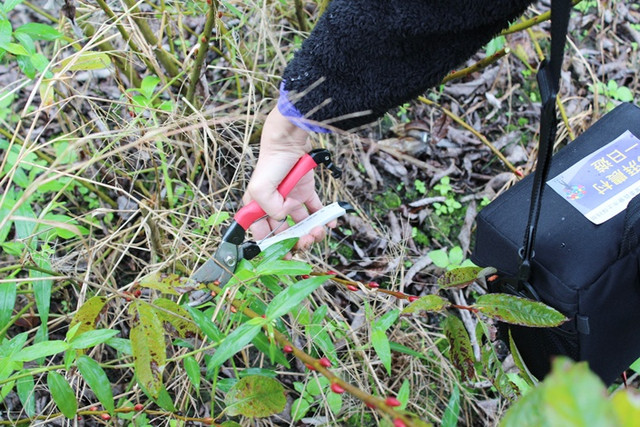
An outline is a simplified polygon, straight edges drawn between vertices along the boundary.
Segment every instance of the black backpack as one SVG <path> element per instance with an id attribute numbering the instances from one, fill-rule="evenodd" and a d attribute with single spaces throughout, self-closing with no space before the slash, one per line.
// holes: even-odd
<path id="1" fill-rule="evenodd" d="M 535 328 L 509 326 L 518 349 L 531 372 L 540 379 L 549 371 L 552 356 L 565 355 L 577 361 L 585 361 L 609 385 L 640 356 L 640 246 L 637 239 L 640 234 L 640 169 L 640 159 L 634 147 L 625 152 L 640 135 L 640 109 L 632 104 L 622 104 L 608 114 L 551 158 L 556 126 L 555 106 L 570 6 L 570 0 L 552 0 L 552 51 L 549 63 L 544 63 L 537 75 L 543 101 L 537 170 L 498 197 L 478 214 L 477 220 L 476 243 L 472 261 L 480 266 L 497 267 L 499 279 L 489 283 L 490 292 L 505 292 L 539 300 L 559 310 L 569 318 L 568 322 L 557 328 Z M 615 204 L 621 212 L 597 225 L 570 203 L 583 197 L 592 203 L 598 200 L 594 195 L 609 196 L 633 181 L 637 184 L 610 199 L 619 203 L 602 204 L 588 212 L 591 218 L 601 219 L 610 216 L 605 212 Z M 576 182 L 570 182 L 564 175 L 571 176 L 566 170 L 586 158 L 591 163 L 580 169 Z M 608 145 L 622 135 L 627 138 L 625 144 Z M 586 185 L 579 184 L 583 178 Z"/>

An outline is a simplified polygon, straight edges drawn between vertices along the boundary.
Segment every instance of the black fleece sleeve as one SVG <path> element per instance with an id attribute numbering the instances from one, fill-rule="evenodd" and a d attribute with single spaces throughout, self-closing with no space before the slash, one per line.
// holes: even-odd
<path id="1" fill-rule="evenodd" d="M 413 98 L 440 82 L 443 77 L 466 60 L 523 12 L 532 0 L 333 0 L 285 71 L 282 93 L 301 115 L 308 119 L 343 129 L 351 129 L 372 121 L 381 116 L 389 109 Z"/>

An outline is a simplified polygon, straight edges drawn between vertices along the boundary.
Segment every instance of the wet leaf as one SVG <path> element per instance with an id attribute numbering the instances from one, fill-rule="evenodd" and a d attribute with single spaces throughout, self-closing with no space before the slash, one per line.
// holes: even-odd
<path id="1" fill-rule="evenodd" d="M 310 265 L 304 262 L 291 260 L 283 260 L 277 259 L 264 262 L 257 266 L 255 270 L 257 275 L 263 275 L 282 274 L 295 276 L 296 275 L 309 275 L 312 269 Z"/>
<path id="2" fill-rule="evenodd" d="M 64 416 L 70 419 L 74 418 L 78 409 L 75 395 L 67 380 L 59 373 L 51 371 L 47 375 L 47 383 L 52 397 L 56 405 L 60 410 Z"/>
<path id="3" fill-rule="evenodd" d="M 463 380 L 472 380 L 475 376 L 475 372 L 473 351 L 468 333 L 465 328 L 463 322 L 456 316 L 450 315 L 445 319 L 444 326 L 444 332 L 450 344 L 450 350 L 449 357 L 454 366 L 460 371 Z"/>
<path id="4" fill-rule="evenodd" d="M 454 385 L 452 392 L 443 417 L 441 427 L 456 427 L 458 424 L 458 420 L 460 412 L 460 391 L 457 385 Z"/>
<path id="5" fill-rule="evenodd" d="M 95 360 L 83 355 L 78 357 L 76 363 L 79 371 L 83 378 L 107 411 L 112 414 L 114 413 L 114 400 L 110 382 L 106 374 L 100 365 Z"/>
<path id="6" fill-rule="evenodd" d="M 479 267 L 459 267 L 446 272 L 437 280 L 437 282 L 440 288 L 462 288 L 467 286 L 474 282 L 479 274 L 484 268 Z"/>
<path id="7" fill-rule="evenodd" d="M 69 329 L 71 329 L 78 324 L 80 325 L 76 331 L 75 335 L 79 335 L 94 329 L 97 323 L 99 316 L 103 309 L 106 303 L 106 297 L 94 296 L 85 302 L 78 310 L 70 323 Z"/>
<path id="8" fill-rule="evenodd" d="M 428 296 L 421 297 L 417 300 L 411 303 L 403 309 L 402 313 L 407 314 L 414 313 L 422 311 L 435 312 L 440 312 L 447 308 L 451 305 L 449 301 L 437 295 L 426 295 Z"/>
<path id="9" fill-rule="evenodd" d="M 532 327 L 552 327 L 560 325 L 568 320 L 566 317 L 556 310 L 542 303 L 511 295 L 505 294 L 487 294 L 479 297 L 473 307 L 486 316 L 498 320 L 508 323 L 513 324 Z"/>
<path id="10" fill-rule="evenodd" d="M 253 418 L 258 418 L 267 417 L 282 412 L 286 405 L 286 400 L 284 388 L 277 380 L 259 375 L 251 375 L 243 378 L 235 384 L 225 397 L 225 402 L 227 406 L 227 412 L 229 416 L 241 415 Z"/>
<path id="11" fill-rule="evenodd" d="M 378 329 L 372 329 L 370 335 L 371 342 L 375 351 L 386 370 L 389 375 L 391 375 L 391 356 L 390 345 L 388 339 L 384 330 Z"/>
<path id="12" fill-rule="evenodd" d="M 163 330 L 161 321 L 156 315 L 154 309 L 148 304 L 139 301 L 132 305 L 136 314 L 131 331 L 130 337 L 134 359 L 134 366 L 136 375 L 139 382 L 145 387 L 152 397 L 158 397 L 158 394 L 162 388 L 162 373 L 164 369 L 166 361 L 165 343 Z"/>
<path id="13" fill-rule="evenodd" d="M 158 298 L 153 301 L 156 310 L 156 314 L 161 321 L 168 323 L 173 327 L 181 338 L 188 338 L 195 337 L 199 331 L 197 326 L 193 321 L 187 310 L 171 300 L 164 298 Z"/>

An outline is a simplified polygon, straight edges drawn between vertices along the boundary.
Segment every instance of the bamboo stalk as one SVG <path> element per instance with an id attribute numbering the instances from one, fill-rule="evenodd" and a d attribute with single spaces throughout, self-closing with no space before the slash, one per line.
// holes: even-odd
<path id="1" fill-rule="evenodd" d="M 186 97 L 188 103 L 194 105 L 194 98 L 196 89 L 198 84 L 203 63 L 208 51 L 210 38 L 216 21 L 218 8 L 218 0 L 209 0 L 210 4 L 206 22 L 202 33 L 199 39 L 199 46 L 194 63 L 192 72 L 190 78 L 190 85 L 189 85 Z"/>

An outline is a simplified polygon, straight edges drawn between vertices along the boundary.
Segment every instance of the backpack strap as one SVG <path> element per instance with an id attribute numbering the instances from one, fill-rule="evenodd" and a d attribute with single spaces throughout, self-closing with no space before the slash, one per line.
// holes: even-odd
<path id="1" fill-rule="evenodd" d="M 537 79 L 542 103 L 540 125 L 540 138 L 538 152 L 537 166 L 534 177 L 528 221 L 522 246 L 519 252 L 520 258 L 517 280 L 517 290 L 521 292 L 528 282 L 531 270 L 531 261 L 535 254 L 533 250 L 537 225 L 540 213 L 543 192 L 550 167 L 557 128 L 556 107 L 557 96 L 559 89 L 562 65 L 571 4 L 571 0 L 551 0 L 551 52 L 548 60 L 542 61 L 537 74 Z"/>

